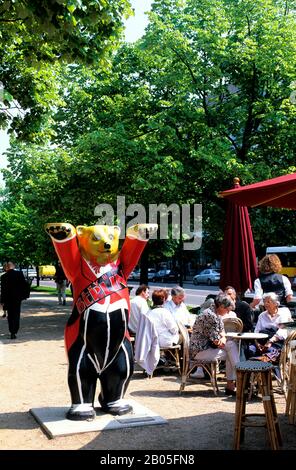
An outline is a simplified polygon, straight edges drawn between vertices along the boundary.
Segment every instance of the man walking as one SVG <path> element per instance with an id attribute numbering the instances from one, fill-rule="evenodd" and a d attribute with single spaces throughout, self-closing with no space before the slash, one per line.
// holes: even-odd
<path id="1" fill-rule="evenodd" d="M 22 272 L 15 270 L 15 266 L 13 262 L 9 261 L 7 264 L 7 269 L 5 273 L 1 276 L 1 296 L 0 303 L 5 306 L 7 311 L 9 331 L 12 339 L 16 339 L 16 335 L 19 329 L 20 322 L 21 302 L 23 300 L 29 296 L 28 291 L 28 285 L 26 281 Z"/>
<path id="2" fill-rule="evenodd" d="M 66 296 L 67 278 L 65 274 L 60 261 L 58 260 L 56 267 L 56 272 L 54 278 L 56 284 L 58 296 L 58 299 L 59 305 L 66 305 Z"/>

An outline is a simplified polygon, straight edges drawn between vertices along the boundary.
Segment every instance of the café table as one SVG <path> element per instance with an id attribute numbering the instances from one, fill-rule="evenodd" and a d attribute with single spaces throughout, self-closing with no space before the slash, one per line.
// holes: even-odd
<path id="1" fill-rule="evenodd" d="M 231 339 L 239 341 L 238 342 L 239 354 L 240 356 L 241 346 L 241 341 L 243 340 L 248 342 L 248 343 L 255 340 L 263 339 L 267 339 L 268 335 L 265 333 L 245 332 L 240 333 L 236 332 L 227 332 L 225 337 Z"/>

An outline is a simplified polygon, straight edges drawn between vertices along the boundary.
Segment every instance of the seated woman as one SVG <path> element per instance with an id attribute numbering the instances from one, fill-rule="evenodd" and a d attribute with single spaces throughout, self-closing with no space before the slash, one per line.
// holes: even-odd
<path id="1" fill-rule="evenodd" d="M 158 339 L 160 348 L 168 348 L 179 343 L 179 330 L 177 324 L 172 315 L 163 305 L 167 297 L 167 293 L 165 289 L 155 289 L 152 294 L 153 307 L 146 314 L 149 318 L 154 324 L 158 335 Z"/>
<path id="2" fill-rule="evenodd" d="M 209 360 L 220 359 L 226 361 L 226 375 L 227 383 L 225 391 L 226 395 L 230 395 L 235 396 L 235 364 L 239 361 L 238 344 L 234 341 L 226 340 L 225 332 L 222 317 L 234 309 L 234 304 L 228 295 L 222 294 L 218 294 L 214 301 L 214 306 L 205 310 L 200 314 L 197 317 L 193 327 L 193 331 L 190 340 L 190 358 L 193 360 Z"/>
<path id="3" fill-rule="evenodd" d="M 287 307 L 279 307 L 280 303 L 277 294 L 271 292 L 263 295 L 263 301 L 265 310 L 259 315 L 255 330 L 256 333 L 266 333 L 268 336 L 267 340 L 263 340 L 263 345 L 261 341 L 255 340 L 255 344 L 249 347 L 249 357 L 256 357 L 260 356 L 260 359 L 267 361 L 276 362 L 278 361 L 282 347 L 287 336 L 287 330 L 284 326 L 284 323 L 292 321 L 291 312 Z"/>

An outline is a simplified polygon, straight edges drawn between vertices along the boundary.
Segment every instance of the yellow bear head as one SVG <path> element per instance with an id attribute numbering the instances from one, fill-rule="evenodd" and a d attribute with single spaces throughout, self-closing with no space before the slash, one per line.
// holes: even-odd
<path id="1" fill-rule="evenodd" d="M 89 261 L 96 264 L 105 265 L 116 260 L 118 256 L 118 251 L 120 230 L 119 226 L 99 225 L 93 226 L 77 226 L 76 229 L 80 251 L 83 257 Z"/>

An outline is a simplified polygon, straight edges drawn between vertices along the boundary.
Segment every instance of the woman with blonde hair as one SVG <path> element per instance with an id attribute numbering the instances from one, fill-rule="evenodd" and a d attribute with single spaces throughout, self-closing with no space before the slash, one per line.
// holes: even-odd
<path id="1" fill-rule="evenodd" d="M 264 293 L 274 292 L 278 297 L 281 304 L 285 304 L 291 301 L 293 296 L 293 293 L 289 279 L 280 273 L 282 266 L 279 257 L 275 254 L 268 254 L 261 259 L 259 263 L 259 269 L 260 273 L 259 277 L 255 280 L 254 285 L 255 294 L 252 303 L 250 304 L 251 308 L 255 308 L 260 302 Z"/>

